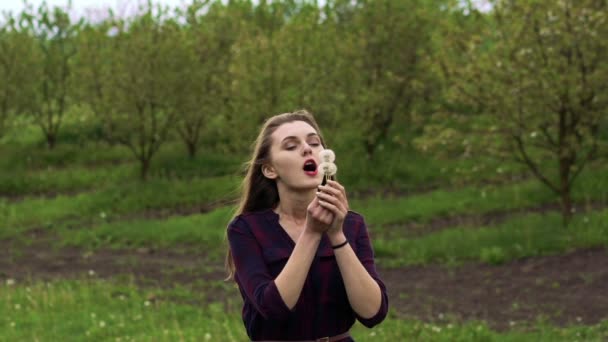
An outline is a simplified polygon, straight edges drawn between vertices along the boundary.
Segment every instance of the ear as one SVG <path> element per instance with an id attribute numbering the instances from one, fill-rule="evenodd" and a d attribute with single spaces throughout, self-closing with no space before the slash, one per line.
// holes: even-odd
<path id="1" fill-rule="evenodd" d="M 278 176 L 275 169 L 270 165 L 266 164 L 264 164 L 261 169 L 264 176 L 269 179 L 276 179 Z"/>

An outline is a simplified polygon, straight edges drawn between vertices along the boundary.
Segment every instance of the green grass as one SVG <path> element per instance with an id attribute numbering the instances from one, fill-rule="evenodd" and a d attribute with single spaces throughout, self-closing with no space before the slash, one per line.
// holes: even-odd
<path id="1" fill-rule="evenodd" d="M 198 298 L 196 293 L 189 293 L 187 289 L 143 289 L 127 284 L 97 280 L 75 280 L 46 283 L 0 285 L 0 341 L 206 341 L 248 341 L 236 304 L 231 310 L 226 310 L 222 304 L 192 305 L 182 304 L 168 298 Z M 351 332 L 357 341 L 555 341 L 583 340 L 588 341 L 602 341 L 608 337 L 608 321 L 592 326 L 574 326 L 559 328 L 542 323 L 534 324 L 526 329 L 497 332 L 490 329 L 484 322 L 475 322 L 431 324 L 413 320 L 402 320 L 391 314 L 382 324 L 370 330 L 356 323 Z"/>
<path id="2" fill-rule="evenodd" d="M 500 211 L 538 206 L 545 203 L 556 203 L 556 197 L 547 187 L 535 180 L 530 180 L 525 182 L 496 186 L 476 187 L 472 186 L 450 191 L 438 190 L 426 193 L 404 197 L 378 197 L 361 200 L 351 200 L 350 205 L 353 210 L 361 212 L 370 226 L 379 226 L 398 223 L 411 222 L 428 222 L 434 218 L 458 215 L 481 214 L 493 211 Z M 586 203 L 594 201 L 608 204 L 608 173 L 604 170 L 589 170 L 581 175 L 573 192 L 573 199 L 578 202 Z"/>
<path id="3" fill-rule="evenodd" d="M 171 217 L 165 220 L 146 220 L 122 221 L 104 224 L 86 229 L 60 229 L 61 240 L 63 244 L 92 248 L 107 246 L 118 248 L 124 248 L 144 246 L 151 246 L 169 248 L 179 245 L 190 245 L 209 253 L 208 257 L 218 259 L 224 255 L 224 239 L 227 223 L 232 213 L 232 207 L 223 207 L 204 214 L 200 214 L 183 217 Z"/>
<path id="4" fill-rule="evenodd" d="M 117 187 L 103 189 L 99 191 L 71 196 L 61 196 L 51 199 L 29 199 L 16 203 L 0 202 L 0 221 L 3 235 L 18 232 L 31 227 L 44 227 L 48 228 L 68 222 L 75 227 L 79 227 L 85 221 L 93 221 L 88 224 L 101 223 L 121 215 L 134 214 L 147 210 L 159 210 L 209 204 L 222 200 L 233 198 L 239 180 L 233 176 L 195 179 L 184 181 L 156 180 L 143 183 L 138 181 Z"/>
<path id="5" fill-rule="evenodd" d="M 432 263 L 456 264 L 469 260 L 498 264 L 518 258 L 561 253 L 575 249 L 602 246 L 608 247 L 608 210 L 576 215 L 568 228 L 561 228 L 561 216 L 555 213 L 542 214 L 532 214 L 517 216 L 495 227 L 457 227 L 430 234 L 419 238 L 405 239 L 394 238 L 384 239 L 380 236 L 373 240 L 378 261 L 388 266 L 399 266 Z"/>

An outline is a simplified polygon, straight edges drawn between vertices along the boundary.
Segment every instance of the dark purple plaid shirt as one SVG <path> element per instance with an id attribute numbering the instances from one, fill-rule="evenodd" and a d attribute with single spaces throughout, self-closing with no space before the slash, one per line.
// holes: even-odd
<path id="1" fill-rule="evenodd" d="M 351 211 L 347 214 L 344 225 L 344 232 L 350 244 L 364 267 L 380 286 L 382 296 L 381 305 L 377 314 L 368 319 L 358 316 L 350 306 L 343 281 L 328 238 L 324 234 L 296 305 L 291 311 L 282 300 L 274 281 L 285 265 L 295 246 L 294 242 L 279 224 L 279 216 L 271 209 L 239 215 L 229 224 L 228 237 L 236 268 L 235 278 L 244 301 L 242 316 L 249 338 L 253 340 L 311 340 L 323 337 L 339 335 L 349 330 L 357 319 L 364 325 L 370 328 L 380 323 L 386 316 L 388 309 L 388 299 L 385 286 L 376 271 L 373 251 L 363 217 Z"/>

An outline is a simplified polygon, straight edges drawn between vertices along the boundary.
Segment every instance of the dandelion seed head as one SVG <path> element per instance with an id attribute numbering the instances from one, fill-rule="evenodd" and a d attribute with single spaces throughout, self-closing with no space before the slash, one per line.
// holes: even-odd
<path id="1" fill-rule="evenodd" d="M 6 284 L 7 286 L 11 286 L 15 284 L 15 280 L 11 278 L 7 278 L 9 279 L 6 279 Z"/>
<path id="2" fill-rule="evenodd" d="M 319 153 L 319 157 L 322 162 L 333 163 L 335 160 L 335 154 L 332 150 L 328 149 L 324 149 Z"/>
<path id="3" fill-rule="evenodd" d="M 150 306 L 151 303 L 149 303 L 151 302 L 146 300 L 144 303 L 145 306 Z"/>
<path id="4" fill-rule="evenodd" d="M 336 174 L 337 170 L 337 166 L 333 163 L 329 162 L 324 162 L 319 165 L 319 171 L 324 175 L 328 175 L 332 176 Z"/>
<path id="5" fill-rule="evenodd" d="M 94 276 L 95 275 L 95 271 L 93 270 L 89 270 L 88 272 L 89 276 Z"/>
<path id="6" fill-rule="evenodd" d="M 210 333 L 205 333 L 204 339 L 206 340 L 210 340 L 212 337 Z"/>
<path id="7" fill-rule="evenodd" d="M 371 337 L 375 337 L 376 336 L 376 332 L 375 331 L 371 331 L 373 332 L 370 332 L 369 336 Z"/>
<path id="8" fill-rule="evenodd" d="M 105 321 L 100 321 L 99 323 L 99 327 L 102 328 L 104 328 L 106 325 Z"/>

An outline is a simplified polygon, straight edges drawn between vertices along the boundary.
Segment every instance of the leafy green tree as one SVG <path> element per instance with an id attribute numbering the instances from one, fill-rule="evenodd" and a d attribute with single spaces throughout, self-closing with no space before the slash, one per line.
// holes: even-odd
<path id="1" fill-rule="evenodd" d="M 31 67 L 33 61 L 38 60 L 36 43 L 32 34 L 26 29 L 20 28 L 17 21 L 12 15 L 8 15 L 5 22 L 0 27 L 0 77 L 3 81 L 0 84 L 0 138 L 6 130 L 13 116 L 22 113 L 25 109 L 27 104 L 35 95 L 37 78 Z"/>
<path id="2" fill-rule="evenodd" d="M 608 79 L 608 41 L 599 37 L 608 37 L 608 5 L 605 1 L 579 0 L 527 0 L 523 1 L 495 1 L 493 10 L 477 34 L 469 34 L 465 40 L 446 41 L 446 45 L 455 55 L 448 68 L 451 75 L 453 97 L 469 107 L 472 113 L 481 113 L 469 117 L 469 130 L 489 133 L 481 141 L 486 149 L 501 156 L 510 156 L 528 169 L 560 198 L 564 226 L 570 221 L 572 210 L 571 192 L 575 181 L 587 164 L 596 158 L 600 145 L 600 126 L 606 115 Z M 464 56 L 465 64 L 457 56 Z"/>
<path id="3" fill-rule="evenodd" d="M 27 23 L 28 31 L 35 34 L 42 52 L 41 57 L 29 66 L 33 71 L 39 75 L 39 91 L 28 102 L 28 111 L 33 114 L 37 123 L 45 135 L 47 146 L 51 149 L 55 146 L 58 133 L 62 123 L 63 116 L 71 101 L 72 60 L 76 52 L 76 39 L 83 21 L 72 23 L 69 13 L 59 7 L 49 8 L 44 2 L 38 9 L 38 14 L 32 14 L 29 9 L 22 13 L 22 22 Z"/>

